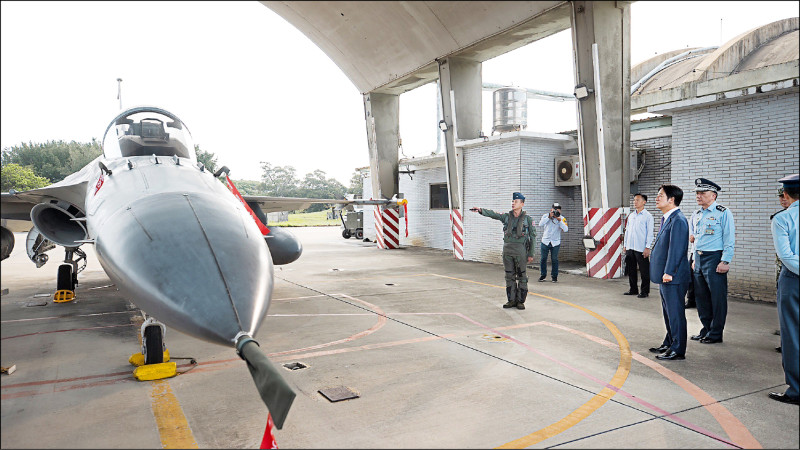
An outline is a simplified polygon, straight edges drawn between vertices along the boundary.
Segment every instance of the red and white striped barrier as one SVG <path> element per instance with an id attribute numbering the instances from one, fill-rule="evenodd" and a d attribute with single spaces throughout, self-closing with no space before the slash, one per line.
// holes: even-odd
<path id="1" fill-rule="evenodd" d="M 452 209 L 450 216 L 453 241 L 453 252 L 455 259 L 464 260 L 463 252 L 464 242 L 463 221 L 462 214 L 459 209 Z"/>
<path id="2" fill-rule="evenodd" d="M 390 207 L 382 208 L 378 205 L 373 208 L 375 220 L 376 238 L 378 248 L 385 249 L 394 249 L 399 248 L 399 207 Z"/>
<path id="3" fill-rule="evenodd" d="M 589 208 L 588 213 L 584 218 L 584 230 L 585 234 L 593 237 L 596 242 L 596 248 L 586 253 L 587 272 L 590 277 L 607 279 L 612 278 L 619 278 L 621 274 L 622 254 L 622 208 Z"/>

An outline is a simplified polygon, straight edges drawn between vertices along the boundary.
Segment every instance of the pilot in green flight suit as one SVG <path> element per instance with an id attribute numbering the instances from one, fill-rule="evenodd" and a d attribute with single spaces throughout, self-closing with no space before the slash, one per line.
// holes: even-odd
<path id="1" fill-rule="evenodd" d="M 533 262 L 533 248 L 532 243 L 535 238 L 535 230 L 531 219 L 522 209 L 524 205 L 525 198 L 520 192 L 513 192 L 512 210 L 507 213 L 500 214 L 488 209 L 474 207 L 469 210 L 503 222 L 504 242 L 502 257 L 505 271 L 506 289 L 508 301 L 502 308 L 511 308 L 515 306 L 519 309 L 525 309 L 524 303 L 528 292 L 528 278 L 526 272 L 527 263 Z"/>

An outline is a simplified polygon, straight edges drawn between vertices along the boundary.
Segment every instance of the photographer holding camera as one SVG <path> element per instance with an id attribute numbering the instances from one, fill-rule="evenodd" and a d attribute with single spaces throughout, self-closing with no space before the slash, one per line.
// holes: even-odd
<path id="1" fill-rule="evenodd" d="M 567 221 L 561 214 L 561 207 L 559 203 L 554 203 L 549 213 L 543 215 L 538 225 L 544 227 L 541 243 L 540 277 L 538 281 L 541 282 L 545 280 L 547 272 L 547 254 L 551 254 L 552 269 L 551 274 L 552 282 L 557 282 L 558 274 L 558 254 L 560 247 L 561 233 L 568 231 Z"/>

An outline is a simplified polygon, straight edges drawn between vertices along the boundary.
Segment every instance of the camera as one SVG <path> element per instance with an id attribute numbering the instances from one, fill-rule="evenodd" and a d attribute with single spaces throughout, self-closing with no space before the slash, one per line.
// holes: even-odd
<path id="1" fill-rule="evenodd" d="M 559 216 L 560 218 L 561 214 L 559 210 L 558 209 L 554 209 L 554 217 L 558 218 Z"/>

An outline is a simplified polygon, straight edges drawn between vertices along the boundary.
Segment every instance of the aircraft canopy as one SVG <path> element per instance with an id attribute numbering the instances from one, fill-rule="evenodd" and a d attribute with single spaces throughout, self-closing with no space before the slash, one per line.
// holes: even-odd
<path id="1" fill-rule="evenodd" d="M 196 155 L 191 134 L 185 124 L 176 116 L 165 110 L 155 107 L 136 107 L 127 110 L 115 117 L 107 127 L 102 143 L 102 150 L 106 158 L 113 158 L 154 155 L 171 157 L 175 156 L 196 161 Z"/>

